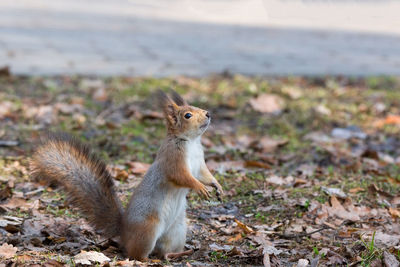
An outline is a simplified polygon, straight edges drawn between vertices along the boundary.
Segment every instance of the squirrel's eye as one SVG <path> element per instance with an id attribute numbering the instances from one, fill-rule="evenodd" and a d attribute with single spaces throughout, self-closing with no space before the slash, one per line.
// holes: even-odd
<path id="1" fill-rule="evenodd" d="M 187 113 L 183 116 L 187 119 L 188 119 L 192 117 L 192 114 L 191 113 Z"/>

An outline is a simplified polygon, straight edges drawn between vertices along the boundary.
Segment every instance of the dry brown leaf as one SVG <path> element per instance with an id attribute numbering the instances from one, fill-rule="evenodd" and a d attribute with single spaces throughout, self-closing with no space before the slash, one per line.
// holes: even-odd
<path id="1" fill-rule="evenodd" d="M 378 193 L 379 195 L 389 198 L 393 198 L 393 195 L 378 188 L 378 186 L 374 184 L 370 184 L 368 187 L 369 192 L 372 194 Z"/>
<path id="2" fill-rule="evenodd" d="M 117 169 L 116 174 L 116 176 L 115 176 L 117 180 L 124 181 L 126 181 L 127 180 L 129 175 L 127 171 L 121 169 Z"/>
<path id="3" fill-rule="evenodd" d="M 329 216 L 336 216 L 342 219 L 347 220 L 354 221 L 358 221 L 360 220 L 360 216 L 356 213 L 347 211 L 342 205 L 336 197 L 332 195 L 330 199 L 331 205 L 328 209 Z"/>
<path id="4" fill-rule="evenodd" d="M 284 101 L 280 96 L 271 94 L 262 94 L 257 97 L 257 98 L 252 99 L 251 98 L 249 102 L 252 108 L 256 111 L 263 113 L 279 113 L 283 110 Z"/>
<path id="5" fill-rule="evenodd" d="M 260 139 L 255 140 L 251 142 L 250 146 L 253 147 L 257 148 L 261 150 L 266 153 L 270 153 L 274 152 L 277 148 L 283 146 L 288 143 L 288 140 L 284 139 L 274 139 L 267 136 L 265 136 Z"/>
<path id="6" fill-rule="evenodd" d="M 5 243 L 1 246 L 0 247 L 0 257 L 2 257 L 6 259 L 11 258 L 15 256 L 18 249 L 17 247 L 12 247 L 14 246 L 6 243 Z"/>
<path id="7" fill-rule="evenodd" d="M 389 177 L 385 180 L 392 184 L 396 185 L 400 185 L 400 180 L 390 177 Z"/>
<path id="8" fill-rule="evenodd" d="M 234 220 L 243 231 L 247 234 L 255 233 L 254 232 L 254 230 L 248 226 L 236 219 L 234 219 Z"/>
<path id="9" fill-rule="evenodd" d="M 271 175 L 270 177 L 266 179 L 266 182 L 270 184 L 282 186 L 280 185 L 287 185 L 293 183 L 294 179 L 292 176 L 288 176 L 285 178 L 284 178 L 280 176 L 275 175 Z"/>
<path id="10" fill-rule="evenodd" d="M 105 88 L 103 87 L 101 87 L 94 91 L 92 98 L 93 96 L 93 99 L 100 102 L 104 102 L 108 100 L 108 94 Z"/>
<path id="11" fill-rule="evenodd" d="M 10 77 L 11 75 L 10 67 L 8 66 L 2 66 L 0 69 L 0 76 L 5 77 Z"/>
<path id="12" fill-rule="evenodd" d="M 39 206 L 39 200 L 35 200 L 34 202 L 28 202 L 24 199 L 15 197 L 12 197 L 7 203 L 3 204 L 0 205 L 0 207 L 2 207 L 10 209 L 14 209 L 18 208 L 22 210 L 23 211 L 27 211 L 31 209 L 37 209 Z"/>
<path id="13" fill-rule="evenodd" d="M 213 243 L 209 245 L 209 248 L 214 251 L 230 251 L 233 247 L 234 246 L 228 245 L 222 245 L 222 246 L 215 243 Z"/>
<path id="14" fill-rule="evenodd" d="M 396 209 L 389 207 L 389 213 L 392 217 L 397 218 L 395 217 L 400 217 L 400 211 L 397 209 Z"/>
<path id="15" fill-rule="evenodd" d="M 293 185 L 294 187 L 298 187 L 298 186 L 307 184 L 308 182 L 307 180 L 299 178 L 296 178 Z"/>
<path id="16" fill-rule="evenodd" d="M 2 201 L 6 199 L 11 197 L 12 195 L 12 188 L 10 186 L 6 185 L 3 189 L 0 190 L 0 201 Z"/>
<path id="17" fill-rule="evenodd" d="M 393 255 L 386 251 L 384 251 L 383 255 L 383 259 L 385 266 L 386 267 L 399 267 L 400 263 L 399 262 L 394 255 Z"/>
<path id="18" fill-rule="evenodd" d="M 283 93 L 287 94 L 290 98 L 295 99 L 297 99 L 303 96 L 303 93 L 301 89 L 297 87 L 289 86 L 283 86 L 281 90 L 282 90 Z"/>
<path id="19" fill-rule="evenodd" d="M 232 237 L 227 240 L 228 243 L 233 243 L 237 241 L 242 239 L 243 238 L 241 233 L 240 233 L 236 234 L 236 235 Z"/>
<path id="20" fill-rule="evenodd" d="M 57 103 L 53 106 L 61 113 L 67 115 L 76 114 L 74 113 L 80 112 L 83 110 L 83 106 L 80 104 L 71 104 L 60 102 L 61 103 Z"/>
<path id="21" fill-rule="evenodd" d="M 380 128 L 384 126 L 385 125 L 400 125 L 400 116 L 398 115 L 388 115 L 386 118 L 375 121 L 373 125 L 378 128 Z"/>
<path id="22" fill-rule="evenodd" d="M 146 173 L 150 166 L 151 165 L 146 163 L 140 162 L 129 162 L 128 164 L 130 168 L 130 171 L 134 174 L 142 174 Z"/>
<path id="23" fill-rule="evenodd" d="M 76 264 L 89 265 L 93 265 L 93 263 L 100 263 L 100 264 L 111 261 L 110 260 L 110 258 L 106 257 L 104 254 L 99 252 L 93 251 L 85 252 L 87 251 L 80 251 L 82 252 L 73 257 L 75 258 L 74 259 Z"/>
<path id="24" fill-rule="evenodd" d="M 271 166 L 268 164 L 263 162 L 257 161 L 245 161 L 245 167 L 253 167 L 258 168 L 271 169 Z"/>
<path id="25" fill-rule="evenodd" d="M 361 192 L 365 191 L 365 189 L 360 187 L 355 187 L 357 188 L 353 188 L 349 190 L 349 192 L 354 194 L 355 193 Z"/>
<path id="26" fill-rule="evenodd" d="M 12 102 L 8 101 L 1 101 L 0 104 L 0 119 L 2 119 L 11 115 L 12 113 L 13 106 L 14 106 Z"/>
<path id="27" fill-rule="evenodd" d="M 395 197 L 391 200 L 391 204 L 395 206 L 400 206 L 400 197 Z"/>
<path id="28" fill-rule="evenodd" d="M 376 232 L 375 237 L 376 244 L 379 246 L 388 247 L 393 247 L 400 244 L 400 235 L 394 234 L 393 233 L 389 234 L 381 232 Z"/>
<path id="29" fill-rule="evenodd" d="M 49 260 L 45 262 L 41 265 L 44 267 L 60 267 L 65 266 L 64 264 L 58 261 L 54 260 Z"/>
<path id="30" fill-rule="evenodd" d="M 211 160 L 212 161 L 208 161 L 207 164 L 208 168 L 215 171 L 220 171 L 232 170 L 243 169 L 244 167 L 244 162 L 242 161 L 230 161 L 218 162 Z"/>

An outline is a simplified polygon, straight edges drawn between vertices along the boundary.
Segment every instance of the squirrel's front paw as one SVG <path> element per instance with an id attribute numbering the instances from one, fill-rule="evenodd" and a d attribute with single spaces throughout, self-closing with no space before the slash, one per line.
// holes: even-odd
<path id="1" fill-rule="evenodd" d="M 210 193 L 206 186 L 204 185 L 205 184 L 199 183 L 197 188 L 195 190 L 198 194 L 202 196 L 206 199 L 209 199 L 210 197 Z"/>

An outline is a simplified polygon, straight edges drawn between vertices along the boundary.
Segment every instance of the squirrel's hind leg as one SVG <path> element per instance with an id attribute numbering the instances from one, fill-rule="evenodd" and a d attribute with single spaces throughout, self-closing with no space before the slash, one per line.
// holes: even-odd
<path id="1" fill-rule="evenodd" d="M 123 231 L 122 241 L 124 245 L 127 254 L 131 259 L 140 260 L 146 260 L 150 254 L 154 249 L 158 236 L 157 236 L 159 232 L 157 228 L 158 224 L 151 220 L 147 220 L 141 223 L 134 223 L 130 224 L 128 228 Z"/>
<path id="2" fill-rule="evenodd" d="M 175 223 L 173 223 L 170 227 L 160 238 L 156 243 L 155 252 L 159 257 L 163 257 L 165 258 L 168 254 L 179 253 L 183 251 L 186 240 L 187 225 L 186 222 L 186 213 L 184 210 L 176 219 Z"/>

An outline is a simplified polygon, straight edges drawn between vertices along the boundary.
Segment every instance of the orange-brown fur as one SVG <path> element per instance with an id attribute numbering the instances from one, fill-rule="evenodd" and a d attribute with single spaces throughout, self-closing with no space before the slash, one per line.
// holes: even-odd
<path id="1" fill-rule="evenodd" d="M 132 258 L 139 260 L 145 260 L 148 256 L 149 247 L 145 247 L 147 243 L 150 247 L 155 238 L 155 233 L 156 225 L 159 221 L 158 214 L 150 214 L 143 223 L 132 224 L 128 226 L 123 226 L 127 229 L 121 237 L 123 243 L 127 254 Z"/>
<path id="2" fill-rule="evenodd" d="M 185 156 L 185 152 L 183 148 L 183 141 L 178 141 L 173 137 L 167 137 L 167 141 L 165 146 L 161 147 L 159 154 L 164 155 L 161 161 L 161 167 L 166 176 L 168 181 L 179 187 L 184 187 L 194 189 L 195 191 L 208 198 L 209 197 L 209 193 L 206 187 L 194 177 L 192 175 L 187 168 L 184 158 Z"/>
<path id="3" fill-rule="evenodd" d="M 204 161 L 204 157 L 199 138 L 206 129 L 210 121 L 208 112 L 204 110 L 188 105 L 177 93 L 172 92 L 172 99 L 160 91 L 158 95 L 159 104 L 164 112 L 167 125 L 167 136 L 160 148 L 156 158 L 154 162 L 140 184 L 135 188 L 126 210 L 122 212 L 121 204 L 115 192 L 113 181 L 104 164 L 91 153 L 88 148 L 71 138 L 63 136 L 50 136 L 43 145 L 38 148 L 32 159 L 32 174 L 36 177 L 59 182 L 66 190 L 70 199 L 88 218 L 90 223 L 109 236 L 119 235 L 123 246 L 127 254 L 131 258 L 141 260 L 146 259 L 152 251 L 161 256 L 171 253 L 177 255 L 182 251 L 186 237 L 185 207 L 187 190 L 192 189 L 207 198 L 211 195 L 205 185 L 211 185 L 216 188 L 218 194 L 222 194 L 222 188 L 209 171 Z M 191 114 L 190 118 L 185 117 L 187 113 Z"/>

